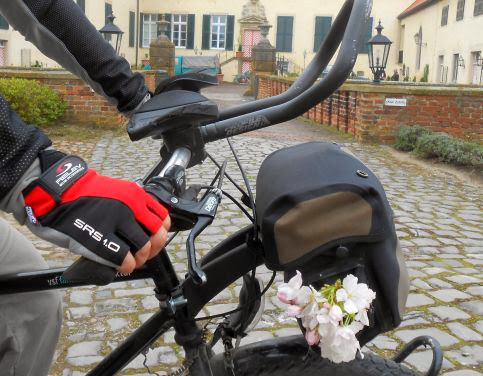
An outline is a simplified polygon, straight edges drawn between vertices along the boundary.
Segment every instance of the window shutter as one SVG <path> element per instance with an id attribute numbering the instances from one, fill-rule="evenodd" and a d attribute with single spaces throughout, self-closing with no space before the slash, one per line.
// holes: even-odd
<path id="1" fill-rule="evenodd" d="M 360 53 L 368 53 L 369 51 L 369 47 L 368 43 L 371 38 L 372 38 L 373 24 L 373 17 L 370 17 L 367 24 L 366 34 L 364 37 L 363 42 Z"/>
<path id="2" fill-rule="evenodd" d="M 135 12 L 130 11 L 129 14 L 129 47 L 134 47 L 135 41 Z"/>
<path id="3" fill-rule="evenodd" d="M 144 17 L 144 13 L 140 13 L 139 26 L 139 45 L 142 49 L 143 45 L 143 25 L 144 27 L 143 21 Z"/>
<path id="4" fill-rule="evenodd" d="M 475 0 L 474 9 L 474 16 L 478 16 L 482 14 L 483 14 L 483 0 Z"/>
<path id="5" fill-rule="evenodd" d="M 443 6 L 442 13 L 441 22 L 441 26 L 446 26 L 448 22 L 449 5 L 444 7 Z"/>
<path id="6" fill-rule="evenodd" d="M 81 9 L 85 14 L 85 0 L 77 0 L 77 4 Z"/>
<path id="7" fill-rule="evenodd" d="M 315 27 L 314 46 L 314 52 L 317 52 L 328 33 L 330 29 L 332 22 L 332 17 L 316 17 Z"/>
<path id="8" fill-rule="evenodd" d="M 106 25 L 109 21 L 107 17 L 113 13 L 112 10 L 112 4 L 108 3 L 105 3 L 105 23 Z"/>
<path id="9" fill-rule="evenodd" d="M 227 18 L 226 39 L 226 45 L 225 49 L 231 51 L 233 50 L 234 40 L 234 34 L 235 16 L 231 15 L 230 14 Z"/>
<path id="10" fill-rule="evenodd" d="M 187 43 L 186 48 L 189 49 L 194 49 L 194 43 L 195 23 L 195 16 L 194 14 L 190 14 L 188 15 L 187 28 Z"/>
<path id="11" fill-rule="evenodd" d="M 203 15 L 202 39 L 202 49 L 205 50 L 209 50 L 210 48 L 210 36 L 211 20 L 211 16 L 209 15 Z"/>
<path id="12" fill-rule="evenodd" d="M 9 25 L 5 18 L 2 17 L 2 15 L 0 15 L 0 29 L 8 30 L 9 29 Z"/>
<path id="13" fill-rule="evenodd" d="M 456 19 L 458 21 L 462 20 L 464 18 L 465 0 L 458 0 L 457 6 L 457 10 Z"/>
<path id="14" fill-rule="evenodd" d="M 293 16 L 279 16 L 277 20 L 277 41 L 276 45 L 278 52 L 292 52 L 293 27 Z"/>
<path id="15" fill-rule="evenodd" d="M 165 19 L 165 20 L 169 22 L 167 34 L 168 39 L 172 40 L 172 14 L 170 14 L 166 13 L 165 15 L 164 13 Z"/>

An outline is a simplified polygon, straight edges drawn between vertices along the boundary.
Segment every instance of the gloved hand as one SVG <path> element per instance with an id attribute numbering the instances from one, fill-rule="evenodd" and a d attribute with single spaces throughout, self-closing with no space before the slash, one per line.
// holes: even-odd
<path id="1" fill-rule="evenodd" d="M 119 272 L 128 273 L 145 263 L 147 259 L 155 256 L 165 244 L 170 223 L 167 210 L 135 183 L 99 175 L 93 170 L 88 168 L 86 163 L 79 157 L 66 155 L 49 149 L 41 157 L 42 175 L 23 190 L 26 211 L 30 222 L 29 227 L 39 237 L 100 263 L 118 268 Z"/>

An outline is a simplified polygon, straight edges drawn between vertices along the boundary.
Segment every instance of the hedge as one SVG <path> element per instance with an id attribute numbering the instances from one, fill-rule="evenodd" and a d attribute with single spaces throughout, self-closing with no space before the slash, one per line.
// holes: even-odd
<path id="1" fill-rule="evenodd" d="M 471 166 L 479 168 L 483 168 L 483 145 L 474 142 L 470 142 L 455 138 L 443 132 L 433 132 L 418 126 L 409 127 L 404 126 L 399 128 L 396 134 L 396 141 L 394 146 L 398 149 L 404 151 L 411 151 L 416 155 L 420 157 L 437 159 L 440 161 L 456 165 Z"/>
<path id="2" fill-rule="evenodd" d="M 53 123 L 64 115 L 66 109 L 66 105 L 63 99 L 54 91 L 47 86 L 43 85 L 36 81 L 23 79 L 10 78 L 8 79 L 0 79 L 0 93 L 9 103 L 11 107 L 26 123 L 44 126 Z"/>

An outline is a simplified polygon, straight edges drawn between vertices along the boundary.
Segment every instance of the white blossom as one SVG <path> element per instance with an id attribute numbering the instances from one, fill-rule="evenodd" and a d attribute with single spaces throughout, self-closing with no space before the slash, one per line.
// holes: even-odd
<path id="1" fill-rule="evenodd" d="M 280 300 L 284 303 L 289 304 L 293 304 L 298 293 L 303 284 L 301 273 L 298 271 L 296 271 L 296 275 L 289 280 L 288 283 L 284 283 L 279 286 L 277 295 Z"/>
<path id="2" fill-rule="evenodd" d="M 325 291 L 326 297 L 311 286 L 303 286 L 302 274 L 298 270 L 295 276 L 286 283 L 279 286 L 277 295 L 282 302 L 289 304 L 287 311 L 289 316 L 299 318 L 305 330 L 305 337 L 309 345 L 320 345 L 322 356 L 336 363 L 352 361 L 360 349 L 360 345 L 355 335 L 369 324 L 367 312 L 372 302 L 375 298 L 375 293 L 364 283 L 358 283 L 357 277 L 350 275 L 346 276 L 342 283 L 342 287 L 335 292 L 335 304 L 329 304 L 329 298 L 331 302 L 334 297 Z"/>
<path id="3" fill-rule="evenodd" d="M 358 350 L 360 350 L 360 345 L 353 331 L 348 326 L 340 326 L 336 328 L 333 336 L 329 337 L 322 337 L 320 344 L 322 358 L 323 357 L 336 363 L 347 362 L 355 359 Z"/>
<path id="4" fill-rule="evenodd" d="M 343 288 L 337 290 L 336 294 L 336 298 L 337 302 L 344 302 L 344 309 L 347 313 L 351 314 L 355 314 L 361 310 L 368 309 L 372 301 L 375 297 L 375 293 L 364 283 L 358 284 L 358 278 L 352 275 L 349 275 L 344 278 L 343 283 Z"/>

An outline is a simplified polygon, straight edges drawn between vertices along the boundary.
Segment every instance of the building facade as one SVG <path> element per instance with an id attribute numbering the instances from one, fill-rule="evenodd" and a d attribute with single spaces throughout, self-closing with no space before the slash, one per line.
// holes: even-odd
<path id="1" fill-rule="evenodd" d="M 420 0 L 415 2 L 398 17 L 400 24 L 399 37 L 397 49 L 400 57 L 398 61 L 400 69 L 404 71 L 407 76 L 420 78 L 424 73 L 424 69 L 429 70 L 429 81 L 435 83 L 474 84 L 481 85 L 482 81 L 483 21 L 483 0 Z"/>
<path id="2" fill-rule="evenodd" d="M 273 26 L 268 38 L 287 62 L 288 70 L 298 73 L 310 62 L 316 50 L 327 33 L 344 1 L 334 0 L 322 2 L 318 0 L 298 0 L 295 7 L 294 2 L 275 0 L 164 0 L 75 0 L 98 30 L 107 22 L 107 16 L 112 12 L 116 16 L 115 23 L 124 31 L 121 53 L 134 66 L 141 67 L 149 58 L 149 43 L 157 37 L 158 22 L 162 16 L 169 22 L 169 36 L 175 45 L 177 56 L 218 56 L 226 81 L 231 81 L 234 75 L 250 69 L 250 61 L 233 59 L 239 49 L 249 58 L 251 49 L 260 39 L 260 33 L 257 26 L 265 19 Z M 476 73 L 483 44 L 483 34 L 474 31 L 483 29 L 482 0 L 374 0 L 371 24 L 363 38 L 367 42 L 375 32 L 377 21 L 381 20 L 384 27 L 383 33 L 393 41 L 387 70 L 390 75 L 394 69 L 400 70 L 400 76 L 416 77 L 418 81 L 423 76 L 425 67 L 429 64 L 429 81 L 435 82 L 478 83 L 481 76 Z M 56 63 L 46 58 L 6 24 L 4 20 L 0 20 L 0 65 L 31 66 L 55 67 Z M 361 76 L 372 77 L 368 64 L 366 44 L 360 52 L 354 71 Z M 447 24 L 441 26 L 443 10 L 447 8 Z M 458 60 L 458 68 L 454 71 L 453 60 Z M 415 34 L 422 35 L 421 39 L 415 42 Z M 461 3 L 463 3 L 463 18 L 461 18 Z"/>

